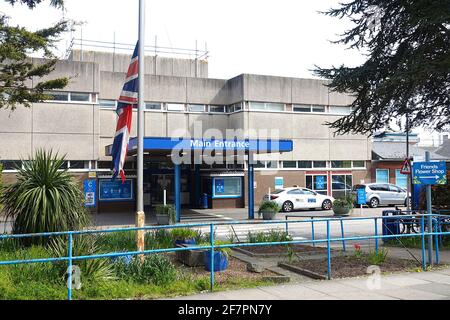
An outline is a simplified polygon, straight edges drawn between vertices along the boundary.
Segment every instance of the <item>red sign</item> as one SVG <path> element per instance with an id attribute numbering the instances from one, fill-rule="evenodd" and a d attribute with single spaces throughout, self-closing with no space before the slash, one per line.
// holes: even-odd
<path id="1" fill-rule="evenodd" d="M 411 172 L 411 164 L 409 159 L 406 159 L 404 162 L 400 171 L 401 174 L 410 174 Z"/>

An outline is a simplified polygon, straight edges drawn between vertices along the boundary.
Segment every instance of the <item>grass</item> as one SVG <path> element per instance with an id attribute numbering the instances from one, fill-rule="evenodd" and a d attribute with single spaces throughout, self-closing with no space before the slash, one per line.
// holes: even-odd
<path id="1" fill-rule="evenodd" d="M 402 247 L 420 249 L 422 248 L 422 240 L 421 236 L 416 236 L 412 237 L 408 237 L 392 238 L 386 241 L 384 241 L 384 246 L 397 247 Z M 450 248 L 450 237 L 443 236 L 443 244 L 439 246 L 440 250 L 449 250 Z M 425 248 L 429 247 L 428 246 L 428 239 L 426 236 L 425 241 Z M 435 243 L 435 242 L 434 238 L 433 241 L 433 247 Z"/>
<path id="2" fill-rule="evenodd" d="M 253 232 L 249 231 L 248 234 L 248 242 L 252 243 L 271 242 L 281 242 L 292 241 L 292 237 L 287 233 L 283 231 L 273 229 L 268 232 L 261 231 L 259 232 Z"/>
<path id="3" fill-rule="evenodd" d="M 116 277 L 108 279 L 85 277 L 81 276 L 81 290 L 73 290 L 73 299 L 89 300 L 104 299 L 150 299 L 195 294 L 209 289 L 209 275 L 201 276 L 192 274 L 189 270 L 172 269 L 166 261 L 151 259 L 150 264 L 146 270 L 139 271 L 133 270 L 136 275 L 126 276 L 120 273 L 129 269 L 123 268 L 116 268 L 115 263 L 110 259 L 99 259 L 107 262 L 116 271 Z M 0 266 L 0 300 L 52 300 L 67 299 L 67 290 L 65 276 L 61 267 L 64 263 L 44 263 Z M 51 250 L 41 245 L 23 247 L 14 240 L 0 240 L 0 261 L 19 259 L 46 258 L 51 257 Z M 135 250 L 134 232 L 118 233 L 104 234 L 98 239 L 99 252 Z M 273 284 L 272 282 L 249 278 L 231 278 L 225 283 L 219 283 L 215 285 L 215 290 L 224 290 L 253 287 Z M 148 233 L 146 237 L 147 248 L 173 247 L 173 240 L 168 231 L 163 233 Z M 168 270 L 166 276 L 157 273 L 163 269 Z M 143 279 L 148 276 L 152 279 Z M 137 267 L 132 265 L 131 269 Z"/>

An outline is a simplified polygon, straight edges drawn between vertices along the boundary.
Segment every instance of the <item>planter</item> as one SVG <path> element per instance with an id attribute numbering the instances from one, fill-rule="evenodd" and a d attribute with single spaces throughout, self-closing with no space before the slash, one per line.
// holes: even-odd
<path id="1" fill-rule="evenodd" d="M 276 212 L 272 211 L 264 211 L 260 212 L 262 213 L 263 220 L 275 220 Z"/>
<path id="2" fill-rule="evenodd" d="M 214 252 L 214 272 L 226 270 L 228 266 L 228 256 L 219 251 L 215 251 L 217 252 Z M 204 264 L 207 271 L 211 271 L 210 265 L 211 261 L 211 255 L 210 251 L 205 251 L 204 254 Z"/>
<path id="3" fill-rule="evenodd" d="M 349 206 L 338 206 L 334 205 L 333 208 L 332 207 L 335 216 L 348 216 L 353 207 Z"/>
<path id="4" fill-rule="evenodd" d="M 204 260 L 205 250 L 186 250 L 184 251 L 176 251 L 176 256 L 177 260 L 188 266 L 193 267 L 204 265 Z M 181 247 L 189 247 L 189 245 L 178 245 Z"/>
<path id="5" fill-rule="evenodd" d="M 159 225 L 169 225 L 173 224 L 171 220 L 170 221 L 170 216 L 167 214 L 156 214 L 156 218 L 158 226 Z"/>
<path id="6" fill-rule="evenodd" d="M 189 245 L 195 245 L 196 243 L 196 242 L 195 238 L 192 238 L 188 239 L 179 239 L 175 240 L 175 244 L 176 246 Z"/>

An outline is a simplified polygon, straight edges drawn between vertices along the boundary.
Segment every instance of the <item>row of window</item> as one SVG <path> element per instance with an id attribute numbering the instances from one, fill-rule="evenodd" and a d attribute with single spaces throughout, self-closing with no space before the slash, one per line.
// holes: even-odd
<path id="1" fill-rule="evenodd" d="M 255 169 L 324 169 L 328 168 L 337 169 L 361 169 L 365 168 L 365 161 L 352 161 L 349 160 L 345 161 L 258 161 L 256 165 L 255 164 Z"/>
<path id="2" fill-rule="evenodd" d="M 365 161 L 257 161 L 254 167 L 256 169 L 287 169 L 285 170 L 294 169 L 365 169 Z M 110 170 L 112 165 L 110 161 L 79 161 L 72 160 L 64 162 L 63 167 L 64 169 L 75 170 Z M 244 165 L 237 163 L 229 164 L 226 163 L 222 164 L 214 164 L 210 165 L 206 164 L 201 164 L 201 169 L 217 169 L 240 170 L 244 170 Z M 145 162 L 145 169 L 167 169 L 172 168 L 172 164 L 168 163 L 152 162 Z M 17 170 L 17 168 L 21 168 L 23 165 L 21 161 L 1 161 L 4 170 Z M 124 166 L 124 169 L 131 170 L 136 169 L 135 162 L 127 161 Z M 377 170 L 377 181 L 384 182 L 384 178 L 381 178 L 382 170 Z"/>
<path id="3" fill-rule="evenodd" d="M 389 169 L 376 169 L 376 183 L 389 183 Z M 403 174 L 400 173 L 400 169 L 395 169 L 395 185 L 396 185 L 403 188 L 407 188 L 407 175 Z"/>
<path id="4" fill-rule="evenodd" d="M 145 102 L 145 110 L 181 112 L 216 113 L 230 113 L 239 111 L 243 109 L 243 103 L 238 103 L 231 105 L 216 105 L 194 104 L 173 103 Z M 93 93 L 67 92 L 50 91 L 45 93 L 51 97 L 50 102 L 85 103 L 98 103 L 101 108 L 110 109 L 115 109 L 117 106 L 117 100 L 97 99 L 97 94 Z M 295 104 L 291 106 L 293 112 L 310 113 L 326 113 L 348 115 L 351 111 L 351 107 L 347 106 L 329 106 L 321 105 Z M 281 103 L 259 102 L 249 102 L 248 105 L 249 110 L 256 111 L 270 111 L 281 112 L 288 111 L 286 104 Z"/>

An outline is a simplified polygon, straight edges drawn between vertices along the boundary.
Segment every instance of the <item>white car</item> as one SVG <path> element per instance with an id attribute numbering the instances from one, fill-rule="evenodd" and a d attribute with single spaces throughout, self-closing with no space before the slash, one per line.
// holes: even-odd
<path id="1" fill-rule="evenodd" d="M 334 199 L 333 197 L 319 194 L 312 190 L 306 188 L 296 187 L 291 188 L 277 189 L 270 194 L 270 201 L 276 202 L 281 208 L 285 212 L 289 212 L 293 210 L 300 209 L 315 209 L 317 208 L 325 210 L 331 210 Z M 269 195 L 267 194 L 263 197 L 263 201 L 269 201 Z"/>

